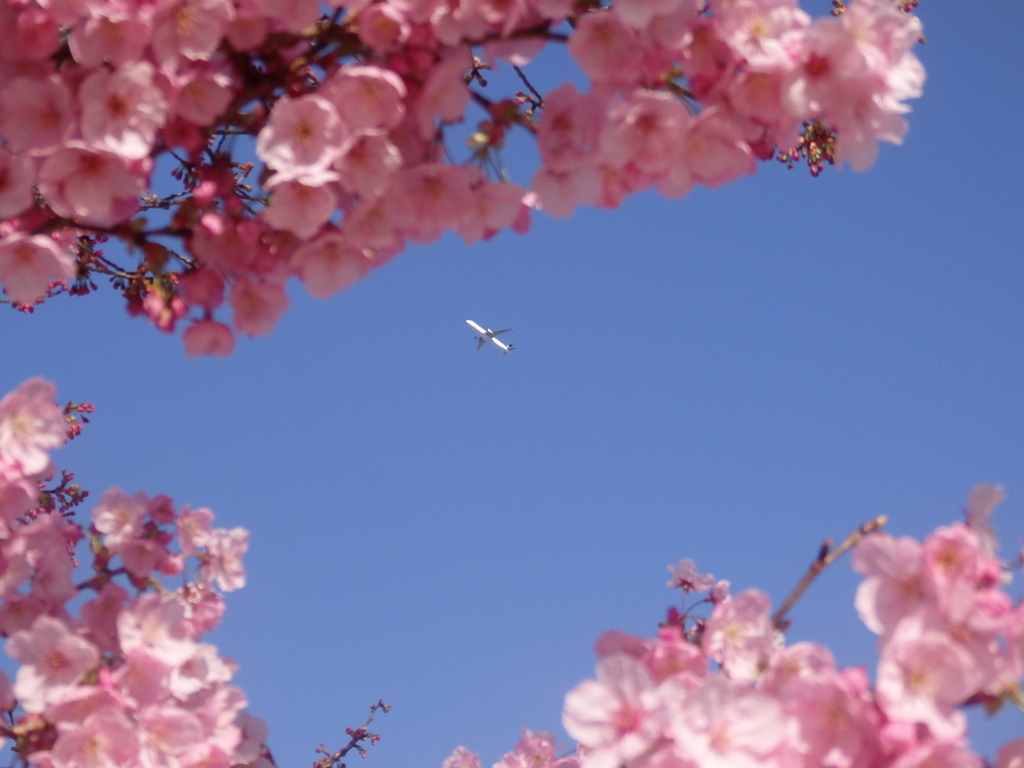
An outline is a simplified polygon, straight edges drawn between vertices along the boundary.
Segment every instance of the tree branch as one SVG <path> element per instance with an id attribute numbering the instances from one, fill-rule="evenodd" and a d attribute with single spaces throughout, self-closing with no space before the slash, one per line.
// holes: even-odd
<path id="1" fill-rule="evenodd" d="M 817 557 L 801 580 L 772 616 L 772 620 L 775 627 L 780 630 L 785 630 L 789 623 L 785 616 L 808 588 L 817 576 L 829 565 L 839 558 L 847 551 L 859 543 L 868 535 L 880 529 L 888 520 L 887 516 L 882 515 L 862 525 L 856 531 L 852 532 L 838 548 L 832 550 L 830 539 L 823 542 Z"/>

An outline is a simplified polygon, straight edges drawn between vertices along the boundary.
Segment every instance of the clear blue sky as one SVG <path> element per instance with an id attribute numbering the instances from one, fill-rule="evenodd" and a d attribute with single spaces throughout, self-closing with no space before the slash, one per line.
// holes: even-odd
<path id="1" fill-rule="evenodd" d="M 378 724 L 384 738 L 365 764 L 374 768 L 436 768 L 456 745 L 468 745 L 489 765 L 514 744 L 522 726 L 559 733 L 562 696 L 593 670 L 592 642 L 609 627 L 650 635 L 671 599 L 665 565 L 687 556 L 740 589 L 758 585 L 780 602 L 827 536 L 838 538 L 877 513 L 892 515 L 891 532 L 921 536 L 954 518 L 976 482 L 1004 483 L 1010 496 L 995 518 L 1007 545 L 1018 546 L 1024 530 L 1024 212 L 1022 6 L 1017 3 L 925 3 L 920 9 L 929 43 L 919 50 L 929 76 L 903 148 L 886 147 L 868 175 L 828 172 L 820 179 L 769 165 L 752 178 L 676 202 L 641 195 L 616 212 L 586 210 L 562 223 L 536 216 L 532 232 L 467 248 L 454 239 L 409 252 L 329 303 L 311 300 L 295 285 L 292 308 L 270 338 L 242 342 L 231 359 L 187 361 L 179 342 L 126 315 L 109 290 L 87 299 L 53 301 L 30 316 L 0 311 L 2 392 L 38 373 L 57 381 L 60 396 L 96 404 L 94 424 L 58 457 L 97 496 L 110 485 L 171 495 L 178 503 L 213 507 L 220 525 L 250 528 L 249 587 L 229 596 L 225 623 L 213 640 L 242 666 L 237 679 L 271 729 L 271 746 L 281 767 L 308 766 L 320 740 L 335 748 L 379 696 L 395 706 Z M 874 639 L 853 614 L 854 576 L 845 560 L 822 578 L 794 613 L 790 638 L 826 641 L 844 664 L 874 663 Z M 467 317 L 494 328 L 513 326 L 514 355 L 475 349 Z M 1009 713 L 977 737 L 982 752 L 1022 730 L 1020 713 Z M 549 88 L 562 75 L 549 71 L 536 76 Z"/>

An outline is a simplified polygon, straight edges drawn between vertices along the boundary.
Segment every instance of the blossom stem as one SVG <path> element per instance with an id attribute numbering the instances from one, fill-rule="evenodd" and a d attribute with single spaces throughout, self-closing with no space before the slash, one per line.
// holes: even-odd
<path id="1" fill-rule="evenodd" d="M 786 615 L 792 608 L 818 575 L 828 566 L 861 541 L 868 535 L 876 531 L 886 524 L 888 518 L 883 514 L 861 525 L 854 531 L 836 548 L 832 550 L 830 539 L 823 542 L 817 557 L 808 569 L 804 576 L 772 616 L 772 621 L 775 627 L 780 630 L 784 630 L 790 625 Z"/>

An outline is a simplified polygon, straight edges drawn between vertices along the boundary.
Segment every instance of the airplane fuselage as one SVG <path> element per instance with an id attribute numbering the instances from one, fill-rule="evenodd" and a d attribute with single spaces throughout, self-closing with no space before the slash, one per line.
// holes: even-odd
<path id="1" fill-rule="evenodd" d="M 497 338 L 497 335 L 512 330 L 511 328 L 495 331 L 484 328 L 471 320 L 466 320 L 467 324 L 479 334 L 475 337 L 478 343 L 478 351 L 488 342 L 502 350 L 503 354 L 507 354 L 517 348 L 514 345 L 506 344 Z"/>

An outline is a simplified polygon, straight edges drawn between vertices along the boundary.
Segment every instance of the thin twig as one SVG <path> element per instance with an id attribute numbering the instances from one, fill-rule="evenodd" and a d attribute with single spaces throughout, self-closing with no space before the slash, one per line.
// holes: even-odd
<path id="1" fill-rule="evenodd" d="M 538 106 L 543 106 L 543 98 L 528 79 L 525 74 L 519 66 L 513 65 L 514 70 L 524 84 L 529 90 L 534 97 Z"/>
<path id="2" fill-rule="evenodd" d="M 313 763 L 312 768 L 345 768 L 345 763 L 341 760 L 354 748 L 362 757 L 366 757 L 366 751 L 360 742 L 367 741 L 372 745 L 376 744 L 380 737 L 376 734 L 369 732 L 368 728 L 373 721 L 375 715 L 378 710 L 387 713 L 390 709 L 390 705 L 381 700 L 371 706 L 367 719 L 360 728 L 346 728 L 346 732 L 350 737 L 349 742 L 343 747 L 332 754 L 321 744 L 316 752 L 324 756 Z"/>
<path id="3" fill-rule="evenodd" d="M 887 516 L 881 515 L 866 523 L 849 535 L 843 543 L 835 549 L 831 550 L 831 543 L 828 539 L 823 543 L 817 557 L 808 569 L 806 574 L 772 616 L 772 620 L 775 627 L 781 630 L 785 628 L 788 624 L 785 616 L 814 580 L 824 569 L 867 536 L 884 526 L 888 520 Z"/>

